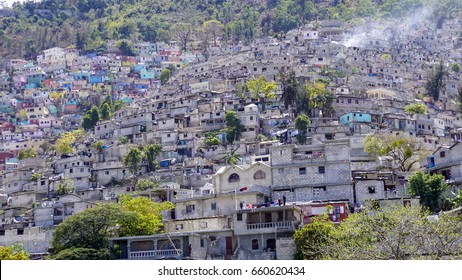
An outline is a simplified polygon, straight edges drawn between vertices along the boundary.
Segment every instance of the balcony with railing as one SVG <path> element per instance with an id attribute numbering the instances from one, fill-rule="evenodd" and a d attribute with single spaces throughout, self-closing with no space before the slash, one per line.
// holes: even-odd
<path id="1" fill-rule="evenodd" d="M 247 229 L 248 233 L 264 233 L 283 232 L 287 232 L 294 231 L 295 229 L 295 225 L 293 221 L 277 221 L 275 222 L 255 223 L 251 224 L 247 224 Z"/>
<path id="2" fill-rule="evenodd" d="M 282 205 L 280 206 L 271 206 L 238 210 L 235 214 L 233 226 L 234 226 L 234 230 L 237 235 L 282 233 L 292 234 L 301 222 L 302 220 L 302 213 L 299 207 L 292 205 Z"/>
<path id="3" fill-rule="evenodd" d="M 156 250 L 142 251 L 138 251 L 130 252 L 129 255 L 129 259 L 154 259 L 175 258 L 181 258 L 183 254 L 183 250 L 177 249 L 169 249 L 167 250 Z"/>

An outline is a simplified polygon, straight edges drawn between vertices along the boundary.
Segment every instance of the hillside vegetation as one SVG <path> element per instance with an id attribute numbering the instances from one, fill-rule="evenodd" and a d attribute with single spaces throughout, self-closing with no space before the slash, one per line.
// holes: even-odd
<path id="1" fill-rule="evenodd" d="M 418 16 L 419 9 L 425 7 L 430 9 L 436 22 L 444 18 L 454 16 L 460 9 L 462 0 L 281 0 L 109 0 L 45 0 L 39 3 L 15 4 L 11 10 L 3 10 L 0 14 L 0 57 L 23 57 L 27 59 L 33 59 L 39 50 L 57 46 L 64 47 L 74 45 L 81 49 L 105 49 L 105 40 L 114 40 L 129 39 L 148 42 L 174 40 L 181 41 L 186 35 L 190 41 L 201 40 L 204 34 L 219 34 L 223 44 L 240 42 L 249 43 L 255 38 L 267 35 L 278 35 L 300 26 L 310 21 L 328 19 L 339 19 L 350 21 L 366 17 L 382 18 L 407 16 L 411 12 Z M 200 46 L 190 44 L 186 46 L 195 48 Z"/>

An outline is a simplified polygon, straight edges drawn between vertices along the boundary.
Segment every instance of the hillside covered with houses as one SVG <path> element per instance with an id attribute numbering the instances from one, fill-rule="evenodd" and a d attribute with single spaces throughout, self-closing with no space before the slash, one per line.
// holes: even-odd
<path id="1" fill-rule="evenodd" d="M 122 194 L 146 197 L 155 202 L 171 201 L 175 209 L 163 212 L 162 232 L 154 235 L 114 237 L 110 239 L 110 248 L 118 248 L 118 259 L 138 259 L 193 258 L 198 259 L 293 259 L 296 250 L 293 233 L 327 210 L 330 220 L 337 223 L 372 204 L 378 208 L 389 204 L 419 207 L 422 201 L 409 190 L 409 178 L 418 171 L 443 175 L 447 187 L 436 210 L 452 210 L 457 204 L 447 204 L 458 194 L 462 180 L 462 134 L 460 72 L 462 19 L 446 19 L 435 26 L 424 18 L 418 21 L 348 23 L 338 20 L 313 21 L 279 36 L 263 36 L 250 42 L 222 45 L 219 37 L 207 41 L 208 53 L 183 46 L 178 42 L 106 41 L 106 50 L 82 52 L 73 47 L 44 49 L 30 60 L 5 59 L 0 70 L 0 245 L 5 246 L 20 242 L 35 259 L 48 255 L 51 249 L 50 240 L 57 226 L 76 214 L 101 204 L 116 203 Z M 303 125 L 301 115 L 309 119 Z"/>

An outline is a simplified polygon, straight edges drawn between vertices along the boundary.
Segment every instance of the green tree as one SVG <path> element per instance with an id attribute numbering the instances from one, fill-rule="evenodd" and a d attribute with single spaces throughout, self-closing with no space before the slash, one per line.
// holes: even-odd
<path id="1" fill-rule="evenodd" d="M 312 219 L 312 222 L 306 225 L 301 229 L 296 231 L 294 235 L 294 239 L 297 250 L 296 249 L 295 259 L 300 259 L 317 260 L 329 258 L 328 252 L 326 249 L 331 246 L 330 244 L 333 240 L 334 225 L 329 219 L 328 215 L 325 213 Z"/>
<path id="2" fill-rule="evenodd" d="M 354 10 L 355 14 L 360 17 L 367 17 L 372 16 L 374 15 L 377 8 L 376 7 L 375 3 L 371 0 L 358 0 L 357 5 Z"/>
<path id="3" fill-rule="evenodd" d="M 453 63 L 451 66 L 452 71 L 458 73 L 460 70 L 460 65 L 457 63 Z"/>
<path id="4" fill-rule="evenodd" d="M 72 132 L 67 132 L 62 135 L 56 142 L 55 147 L 58 152 L 62 154 L 70 154 L 74 152 L 73 144 L 79 139 L 83 137 L 84 134 L 82 130 L 76 130 Z"/>
<path id="5" fill-rule="evenodd" d="M 246 94 L 248 91 L 247 85 L 244 83 L 236 83 L 235 88 L 235 92 L 236 96 L 240 98 L 240 99 L 244 99 L 246 98 Z"/>
<path id="6" fill-rule="evenodd" d="M 138 180 L 135 187 L 137 191 L 144 191 L 150 189 L 158 188 L 159 186 L 158 182 L 143 178 Z"/>
<path id="7" fill-rule="evenodd" d="M 142 20 L 141 20 L 137 22 L 138 28 L 138 29 L 143 40 L 143 41 L 155 43 L 157 41 L 158 35 L 158 26 L 156 26 L 156 22 L 150 21 L 151 22 L 146 22 Z"/>
<path id="8" fill-rule="evenodd" d="M 306 225 L 295 233 L 294 238 L 297 250 L 296 259 L 326 259 L 349 260 L 390 260 L 413 259 L 443 259 L 461 258 L 462 248 L 462 236 L 459 232 L 462 228 L 461 217 L 445 214 L 440 214 L 438 220 L 432 222 L 428 218 L 429 212 L 423 211 L 418 207 L 405 207 L 397 205 L 389 205 L 379 209 L 366 207 L 366 211 L 359 213 L 350 214 L 340 225 L 336 226 L 325 218 L 318 218 L 311 224 Z"/>
<path id="9" fill-rule="evenodd" d="M 261 76 L 256 78 L 252 79 L 247 82 L 247 87 L 252 96 L 253 99 L 260 100 L 261 107 L 264 112 L 266 108 L 266 101 L 267 99 L 271 99 L 276 97 L 276 94 L 277 86 L 275 82 L 267 82 L 264 76 Z"/>
<path id="10" fill-rule="evenodd" d="M 294 106 L 296 101 L 297 92 L 300 85 L 299 84 L 298 80 L 295 75 L 295 71 L 291 70 L 287 73 L 281 71 L 279 75 L 283 89 L 282 90 L 282 94 L 281 99 L 284 103 L 285 108 L 288 109 Z"/>
<path id="11" fill-rule="evenodd" d="M 308 115 L 308 116 L 311 115 L 312 107 L 312 103 L 309 95 L 306 90 L 306 86 L 299 86 L 296 91 L 295 110 L 297 115 L 301 113 L 304 113 Z"/>
<path id="12" fill-rule="evenodd" d="M 100 117 L 99 110 L 97 106 L 93 106 L 90 110 L 86 112 L 83 118 L 82 123 L 82 127 L 87 130 L 90 130 L 94 128 L 100 119 Z"/>
<path id="13" fill-rule="evenodd" d="M 65 180 L 60 180 L 57 186 L 56 190 L 56 194 L 61 195 L 72 193 L 74 190 L 75 192 L 75 187 L 72 180 L 68 178 L 63 179 Z"/>
<path id="14" fill-rule="evenodd" d="M 411 114 L 426 114 L 427 110 L 427 108 L 424 104 L 420 103 L 416 103 L 412 104 L 405 106 L 405 112 Z"/>
<path id="15" fill-rule="evenodd" d="M 320 116 L 324 117 L 328 117 L 333 115 L 335 111 L 333 105 L 333 101 L 336 97 L 334 93 L 327 90 L 326 87 L 326 83 L 321 81 L 315 81 L 314 85 L 306 82 L 305 87 L 308 102 L 310 102 L 309 109 L 316 109 L 320 111 Z"/>
<path id="16" fill-rule="evenodd" d="M 167 202 L 157 203 L 152 201 L 146 197 L 133 197 L 126 195 L 121 195 L 119 198 L 119 203 L 125 210 L 136 213 L 138 217 L 134 223 L 126 223 L 124 229 L 121 234 L 130 236 L 149 235 L 155 234 L 160 232 L 163 226 L 162 219 L 162 215 L 163 211 L 169 211 L 175 208 L 171 202 L 165 201 Z"/>
<path id="17" fill-rule="evenodd" d="M 111 108 L 109 104 L 105 102 L 104 102 L 101 107 L 100 114 L 102 120 L 107 120 L 111 118 Z"/>
<path id="18" fill-rule="evenodd" d="M 441 197 L 443 193 L 447 188 L 444 176 L 437 174 L 433 174 L 425 173 L 418 171 L 417 173 L 408 178 L 408 185 L 409 195 L 414 196 L 419 196 L 421 204 L 426 207 L 432 212 L 437 212 L 440 208 Z"/>
<path id="19" fill-rule="evenodd" d="M 417 258 L 423 254 L 424 243 L 420 237 L 425 230 L 426 220 L 427 213 L 421 211 L 419 207 L 388 206 L 380 209 L 374 208 L 370 208 L 363 212 L 351 215 L 338 227 L 329 253 L 333 259 L 360 259 L 369 260 L 373 259 L 382 260 L 399 260 L 411 258 Z"/>
<path id="20" fill-rule="evenodd" d="M 114 112 L 113 108 L 114 104 L 112 98 L 110 94 L 106 94 L 105 98 L 104 96 L 103 104 L 101 105 L 108 104 L 111 109 L 111 112 Z"/>
<path id="21" fill-rule="evenodd" d="M 161 84 L 164 85 L 167 83 L 171 76 L 171 71 L 168 69 L 163 69 L 160 74 L 159 77 Z"/>
<path id="22" fill-rule="evenodd" d="M 240 155 L 236 153 L 236 152 L 238 148 L 229 151 L 223 158 L 226 164 L 230 164 L 233 165 L 237 164 L 240 159 Z"/>
<path id="23" fill-rule="evenodd" d="M 141 168 L 142 156 L 142 151 L 135 147 L 131 147 L 130 149 L 125 156 L 123 160 L 125 165 L 127 166 L 132 174 L 136 174 Z"/>
<path id="24" fill-rule="evenodd" d="M 24 250 L 22 244 L 17 243 L 9 246 L 0 246 L 0 260 L 29 260 L 29 256 L 30 254 L 26 251 Z"/>
<path id="25" fill-rule="evenodd" d="M 100 32 L 97 30 L 99 29 L 94 29 L 90 34 L 89 38 L 88 36 L 87 49 L 94 50 L 98 49 L 99 48 L 105 48 L 105 43 L 101 37 Z"/>
<path id="26" fill-rule="evenodd" d="M 114 102 L 112 106 L 112 112 L 116 112 L 123 108 L 126 104 L 121 100 L 118 100 Z"/>
<path id="27" fill-rule="evenodd" d="M 205 138 L 204 142 L 207 146 L 211 146 L 218 145 L 222 142 L 220 140 L 217 136 L 211 135 L 206 138 Z"/>
<path id="28" fill-rule="evenodd" d="M 91 110 L 90 109 L 90 114 L 91 120 L 93 127 L 95 126 L 100 119 L 99 111 L 97 106 L 93 106 Z"/>
<path id="29" fill-rule="evenodd" d="M 456 207 L 462 206 L 462 191 L 460 188 L 457 194 L 453 193 L 454 195 L 454 199 L 453 197 L 452 202 L 455 208 Z"/>
<path id="30" fill-rule="evenodd" d="M 260 134 L 257 136 L 257 140 L 260 142 L 267 141 L 268 139 L 268 137 L 262 134 Z"/>
<path id="31" fill-rule="evenodd" d="M 209 43 L 211 34 L 207 32 L 206 32 L 204 28 L 200 29 L 199 29 L 197 33 L 200 38 L 199 48 L 206 62 L 208 60 L 210 56 L 210 48 Z"/>
<path id="32" fill-rule="evenodd" d="M 462 115 L 462 83 L 459 83 L 458 88 L 458 93 L 456 97 L 456 102 L 459 113 Z"/>
<path id="33" fill-rule="evenodd" d="M 29 180 L 29 181 L 36 182 L 40 179 L 41 179 L 42 175 L 41 173 L 35 172 L 31 175 L 31 176 Z"/>
<path id="34" fill-rule="evenodd" d="M 81 34 L 82 33 L 78 32 L 76 34 L 76 47 L 77 49 L 83 51 L 81 50 L 85 50 L 86 40 Z"/>
<path id="35" fill-rule="evenodd" d="M 110 260 L 111 256 L 109 250 L 104 248 L 99 249 L 87 248 L 79 248 L 73 247 L 71 248 L 65 249 L 56 254 L 50 256 L 48 259 L 53 260 Z"/>
<path id="36" fill-rule="evenodd" d="M 292 29 L 294 29 L 300 24 L 299 9 L 296 5 L 295 1 L 285 0 L 280 2 L 276 8 L 275 14 L 275 18 L 272 27 L 273 31 L 277 33 L 284 32 L 284 33 Z"/>
<path id="37" fill-rule="evenodd" d="M 125 40 L 120 40 L 116 45 L 119 50 L 125 55 L 130 56 L 134 56 L 135 54 L 133 50 L 132 45 L 131 43 Z"/>
<path id="38" fill-rule="evenodd" d="M 363 142 L 365 152 L 374 157 L 382 156 L 387 154 L 387 152 L 386 148 L 387 144 L 385 143 L 384 138 L 380 135 L 375 136 L 373 135 L 366 135 L 366 136 Z"/>
<path id="39" fill-rule="evenodd" d="M 158 156 L 162 149 L 162 146 L 157 144 L 152 144 L 145 146 L 143 149 L 143 154 L 147 164 L 148 169 L 148 173 L 156 170 L 158 164 L 157 159 Z"/>
<path id="40" fill-rule="evenodd" d="M 90 130 L 94 128 L 93 124 L 92 126 L 91 116 L 89 114 L 85 114 L 83 117 L 82 122 L 82 127 L 86 130 Z"/>
<path id="41" fill-rule="evenodd" d="M 427 96 L 431 96 L 435 102 L 439 100 L 440 93 L 444 90 L 444 78 L 445 78 L 447 74 L 444 68 L 442 61 L 441 63 L 435 66 L 427 81 L 425 85 L 426 93 Z"/>
<path id="42" fill-rule="evenodd" d="M 462 217 L 459 215 L 454 215 L 447 213 L 439 213 L 437 221 L 427 223 L 426 233 L 428 237 L 425 249 L 426 253 L 433 259 L 441 260 L 442 259 L 462 259 L 462 236 L 460 233 L 462 230 Z"/>
<path id="43" fill-rule="evenodd" d="M 334 93 L 326 89 L 326 82 L 319 80 L 312 83 L 306 83 L 303 86 L 297 87 L 296 96 L 296 109 L 297 113 L 304 113 L 311 117 L 315 117 L 317 116 L 316 112 L 319 112 L 318 116 L 326 117 L 333 116 L 335 112 L 333 105 L 333 101 L 336 97 Z"/>
<path id="44" fill-rule="evenodd" d="M 243 8 L 242 13 L 242 19 L 238 24 L 241 34 L 241 36 L 245 44 L 250 44 L 254 38 L 258 37 L 260 35 L 259 22 L 258 22 L 260 14 L 256 8 L 248 6 L 247 6 Z"/>
<path id="45" fill-rule="evenodd" d="M 191 24 L 189 23 L 180 22 L 180 23 L 175 24 L 173 27 L 173 32 L 176 36 L 180 44 L 180 46 L 182 51 L 186 51 L 187 50 L 187 46 L 191 39 L 193 34 L 193 29 Z"/>
<path id="46" fill-rule="evenodd" d="M 224 28 L 223 24 L 219 21 L 217 20 L 208 20 L 203 23 L 203 32 L 210 35 L 213 41 L 215 47 L 216 46 L 218 45 L 217 42 L 218 38 L 221 37 L 223 32 Z"/>
<path id="47" fill-rule="evenodd" d="M 138 215 L 134 212 L 124 210 L 120 205 L 112 203 L 102 205 L 97 205 L 96 207 L 88 209 L 73 215 L 57 226 L 53 234 L 51 242 L 55 254 L 70 248 L 91 248 L 97 250 L 105 249 L 109 247 L 108 238 L 120 236 L 120 232 L 126 231 L 126 224 L 136 223 L 138 220 Z"/>
<path id="48" fill-rule="evenodd" d="M 34 158 L 38 157 L 38 155 L 36 151 L 32 148 L 27 148 L 29 149 L 20 150 L 18 155 L 18 159 L 21 160 L 28 158 Z"/>
<path id="49" fill-rule="evenodd" d="M 119 144 L 122 145 L 127 144 L 129 139 L 125 136 L 121 136 L 119 139 Z"/>
<path id="50" fill-rule="evenodd" d="M 298 130 L 297 139 L 300 144 L 304 144 L 306 143 L 307 131 L 310 124 L 310 121 L 308 117 L 304 114 L 302 114 L 295 119 L 295 128 Z"/>
<path id="51" fill-rule="evenodd" d="M 367 135 L 363 141 L 364 147 L 364 151 L 374 157 L 387 155 L 392 157 L 397 166 L 400 171 L 407 172 L 413 169 L 415 165 L 421 161 L 427 154 L 422 149 L 419 143 L 408 137 L 392 135 Z"/>
<path id="52" fill-rule="evenodd" d="M 99 140 L 93 144 L 93 147 L 99 152 L 97 153 L 102 153 L 103 151 L 104 142 L 101 140 Z"/>
<path id="53" fill-rule="evenodd" d="M 137 33 L 137 27 L 133 21 L 125 20 L 118 30 L 119 34 L 120 34 L 121 38 L 129 38 L 135 34 Z"/>
<path id="54" fill-rule="evenodd" d="M 33 40 L 28 40 L 25 45 L 26 52 L 25 57 L 26 60 L 35 60 L 37 56 L 37 51 L 36 42 Z"/>
<path id="55" fill-rule="evenodd" d="M 226 138 L 228 142 L 232 144 L 233 142 L 239 138 L 244 127 L 241 123 L 241 122 L 238 116 L 234 111 L 229 110 L 225 112 L 225 122 L 227 127 L 226 130 Z"/>
<path id="56" fill-rule="evenodd" d="M 92 48 L 99 45 L 101 41 L 108 39 L 116 40 L 122 38 L 140 39 L 153 42 L 174 40 L 178 41 L 183 50 L 196 38 L 193 30 L 202 29 L 204 22 L 216 20 L 224 24 L 224 34 L 221 40 L 223 44 L 227 42 L 249 44 L 255 38 L 265 35 L 275 35 L 280 36 L 289 30 L 299 27 L 308 21 L 330 19 L 339 19 L 347 21 L 357 21 L 363 17 L 386 18 L 390 17 L 401 18 L 407 15 L 409 11 L 415 11 L 432 4 L 432 17 L 440 28 L 445 19 L 456 17 L 458 12 L 456 0 L 448 0 L 437 2 L 425 0 L 410 1 L 384 0 L 379 1 L 367 0 L 348 1 L 292 0 L 248 1 L 243 2 L 218 0 L 208 1 L 155 1 L 137 0 L 121 1 L 85 0 L 61 1 L 58 5 L 56 0 L 17 5 L 15 10 L 28 10 L 32 16 L 28 17 L 18 15 L 12 20 L 4 21 L 0 34 L 0 43 L 6 54 L 11 57 L 21 57 L 25 49 L 16 47 L 18 42 L 36 41 L 37 51 L 54 46 L 66 46 L 75 42 L 80 50 Z M 39 16 L 35 11 L 40 9 L 49 9 L 54 16 L 46 18 Z M 64 14 L 61 10 L 70 10 L 72 15 Z M 213 37 L 210 31 L 209 38 Z"/>

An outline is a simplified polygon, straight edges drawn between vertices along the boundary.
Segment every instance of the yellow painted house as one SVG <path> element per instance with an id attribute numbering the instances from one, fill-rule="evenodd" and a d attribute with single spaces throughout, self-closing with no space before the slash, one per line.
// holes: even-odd
<path id="1" fill-rule="evenodd" d="M 57 99 L 62 97 L 63 96 L 63 92 L 53 91 L 49 93 L 49 97 L 52 99 Z"/>
<path id="2" fill-rule="evenodd" d="M 93 84 L 92 88 L 94 92 L 95 91 L 101 91 L 105 90 L 106 91 L 110 91 L 111 89 L 111 85 L 108 85 L 103 83 L 99 83 L 97 84 Z"/>
<path id="3" fill-rule="evenodd" d="M 121 65 L 125 67 L 132 67 L 136 65 L 136 61 L 122 61 Z"/>
<path id="4" fill-rule="evenodd" d="M 21 117 L 25 117 L 28 119 L 34 119 L 44 117 L 49 115 L 50 113 L 48 109 L 44 106 L 37 106 L 35 107 L 27 108 L 20 110 L 19 114 L 20 114 Z"/>

